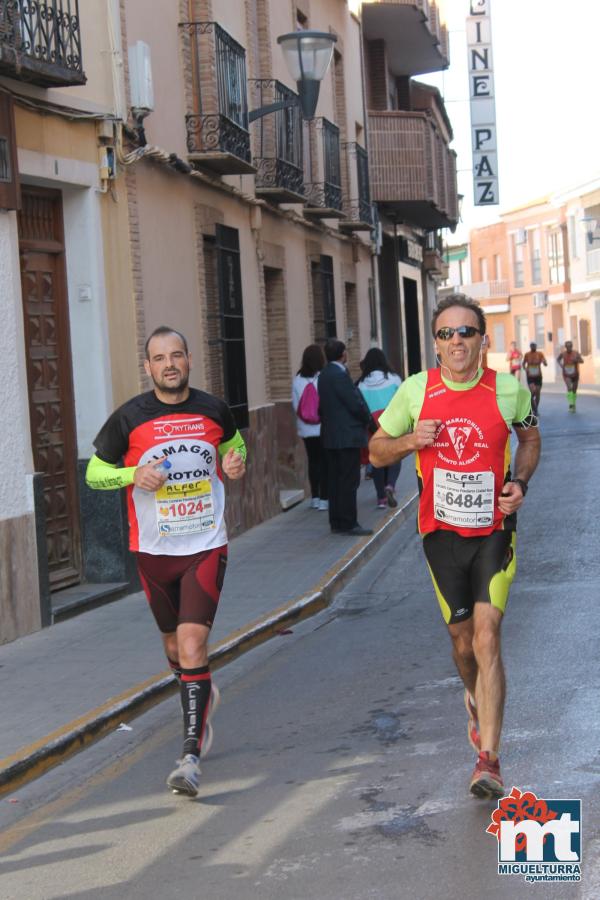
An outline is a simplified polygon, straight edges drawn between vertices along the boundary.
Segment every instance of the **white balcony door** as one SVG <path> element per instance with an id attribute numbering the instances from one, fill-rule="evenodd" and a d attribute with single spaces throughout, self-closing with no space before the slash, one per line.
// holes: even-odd
<path id="1" fill-rule="evenodd" d="M 517 316 L 515 319 L 515 340 L 517 344 L 517 348 L 523 353 L 529 349 L 530 337 L 528 316 Z"/>

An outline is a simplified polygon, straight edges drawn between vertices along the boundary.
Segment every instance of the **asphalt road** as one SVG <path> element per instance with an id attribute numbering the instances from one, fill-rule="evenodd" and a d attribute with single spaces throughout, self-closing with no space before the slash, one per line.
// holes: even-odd
<path id="1" fill-rule="evenodd" d="M 168 793 L 163 782 L 179 750 L 180 719 L 176 699 L 171 699 L 132 723 L 132 730 L 115 733 L 0 804 L 0 900 L 134 900 L 382 900 L 456 898 L 596 898 L 600 896 L 600 618 L 598 611 L 600 560 L 600 397 L 580 397 L 577 416 L 568 415 L 563 397 L 548 395 L 542 401 L 543 458 L 519 520 L 518 573 L 504 623 L 504 654 L 509 678 L 502 756 L 505 782 L 544 798 L 581 798 L 583 806 L 583 859 L 581 884 L 528 885 L 518 876 L 497 875 L 497 841 L 485 832 L 493 806 L 469 797 L 468 784 L 475 757 L 467 741 L 461 688 L 451 662 L 449 644 L 411 523 L 404 526 L 337 599 L 335 606 L 219 672 L 223 701 L 215 721 L 215 746 L 204 765 L 201 797 L 194 802 Z"/>

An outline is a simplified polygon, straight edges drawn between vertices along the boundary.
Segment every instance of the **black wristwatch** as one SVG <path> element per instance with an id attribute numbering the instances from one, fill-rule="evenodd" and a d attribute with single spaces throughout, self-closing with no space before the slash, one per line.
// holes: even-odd
<path id="1" fill-rule="evenodd" d="M 528 490 L 528 486 L 527 482 L 519 478 L 513 478 L 510 480 L 514 483 L 518 484 L 521 489 L 524 498 L 526 495 Z"/>

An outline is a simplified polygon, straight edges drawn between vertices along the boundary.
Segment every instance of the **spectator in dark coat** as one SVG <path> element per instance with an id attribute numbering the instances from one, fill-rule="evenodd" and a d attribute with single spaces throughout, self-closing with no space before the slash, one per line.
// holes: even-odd
<path id="1" fill-rule="evenodd" d="M 358 535 L 372 534 L 371 530 L 362 528 L 357 521 L 356 493 L 360 482 L 360 448 L 367 445 L 367 428 L 371 419 L 368 408 L 360 393 L 353 383 L 345 365 L 347 357 L 345 345 L 335 338 L 330 338 L 325 345 L 327 364 L 321 372 L 318 382 L 318 390 L 320 402 L 321 438 L 328 457 L 329 487 L 329 516 L 331 531 L 335 533 Z"/>

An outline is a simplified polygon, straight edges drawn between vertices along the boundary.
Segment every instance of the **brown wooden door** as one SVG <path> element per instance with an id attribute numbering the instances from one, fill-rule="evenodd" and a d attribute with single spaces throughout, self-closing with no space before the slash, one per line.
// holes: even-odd
<path id="1" fill-rule="evenodd" d="M 81 560 L 77 481 L 77 460 L 66 281 L 61 194 L 57 191 L 24 187 L 19 222 L 22 288 L 31 428 L 35 470 L 43 473 L 48 559 L 51 588 L 55 590 L 79 582 L 81 578 Z"/>

